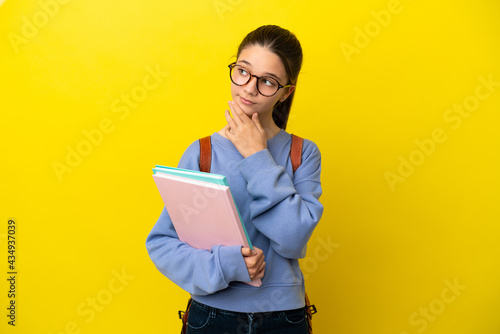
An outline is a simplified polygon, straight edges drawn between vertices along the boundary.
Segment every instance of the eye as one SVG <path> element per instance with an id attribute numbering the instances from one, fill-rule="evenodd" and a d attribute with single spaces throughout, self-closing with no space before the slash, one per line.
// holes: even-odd
<path id="1" fill-rule="evenodd" d="M 278 85 L 276 81 L 275 80 L 270 78 L 264 78 L 266 77 L 262 78 L 262 80 L 263 84 L 269 87 L 274 87 Z"/>
<path id="2" fill-rule="evenodd" d="M 248 75 L 248 73 L 246 69 L 244 68 L 238 67 L 238 71 L 240 75 L 244 76 Z"/>

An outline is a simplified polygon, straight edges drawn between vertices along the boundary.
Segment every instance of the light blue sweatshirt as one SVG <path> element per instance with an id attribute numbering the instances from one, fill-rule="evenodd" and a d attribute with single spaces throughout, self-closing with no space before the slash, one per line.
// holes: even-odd
<path id="1" fill-rule="evenodd" d="M 304 280 L 297 260 L 306 256 L 306 245 L 322 215 L 323 207 L 319 200 L 322 192 L 320 180 L 321 156 L 316 144 L 308 140 L 304 140 L 301 165 L 293 174 L 290 156 L 291 135 L 283 130 L 267 142 L 267 148 L 244 159 L 234 145 L 227 139 L 216 133 L 211 136 L 212 146 L 211 172 L 225 175 L 251 241 L 257 247 L 263 250 L 266 262 L 265 273 L 261 288 L 242 283 L 251 281 L 239 246 L 215 246 L 210 250 L 196 249 L 179 240 L 165 207 L 147 238 L 146 246 L 150 256 L 158 270 L 172 281 L 191 294 L 193 299 L 210 306 L 237 312 L 265 312 L 295 309 L 305 306 Z M 195 141 L 186 150 L 179 163 L 178 168 L 199 170 L 199 142 Z"/>

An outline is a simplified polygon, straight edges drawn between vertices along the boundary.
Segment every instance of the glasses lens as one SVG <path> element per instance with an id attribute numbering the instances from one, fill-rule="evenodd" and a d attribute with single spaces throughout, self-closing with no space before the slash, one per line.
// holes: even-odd
<path id="1" fill-rule="evenodd" d="M 261 94 L 267 96 L 271 96 L 275 94 L 278 90 L 279 86 L 278 82 L 274 79 L 270 77 L 260 77 L 258 81 L 258 89 Z"/>
<path id="2" fill-rule="evenodd" d="M 250 79 L 250 73 L 244 68 L 238 65 L 235 66 L 231 68 L 231 79 L 235 85 L 245 85 Z"/>

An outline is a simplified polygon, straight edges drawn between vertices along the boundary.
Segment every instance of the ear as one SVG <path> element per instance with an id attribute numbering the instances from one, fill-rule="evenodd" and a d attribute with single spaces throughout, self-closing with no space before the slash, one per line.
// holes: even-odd
<path id="1" fill-rule="evenodd" d="M 283 95 L 279 101 L 282 102 L 284 102 L 288 97 L 295 89 L 296 86 L 294 85 L 290 85 L 292 86 L 288 87 L 288 92 Z"/>

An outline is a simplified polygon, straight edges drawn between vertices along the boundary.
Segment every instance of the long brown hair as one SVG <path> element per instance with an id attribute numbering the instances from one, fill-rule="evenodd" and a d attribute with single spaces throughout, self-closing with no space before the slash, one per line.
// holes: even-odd
<path id="1" fill-rule="evenodd" d="M 239 46 L 237 56 L 247 47 L 254 45 L 265 47 L 280 57 L 285 67 L 289 80 L 285 85 L 291 84 L 296 86 L 298 77 L 302 64 L 303 55 L 300 43 L 294 34 L 287 30 L 275 25 L 264 25 L 249 33 L 243 40 Z M 274 121 L 279 128 L 286 129 L 288 119 L 295 92 L 295 89 L 284 102 L 278 101 L 274 108 L 272 116 Z"/>

